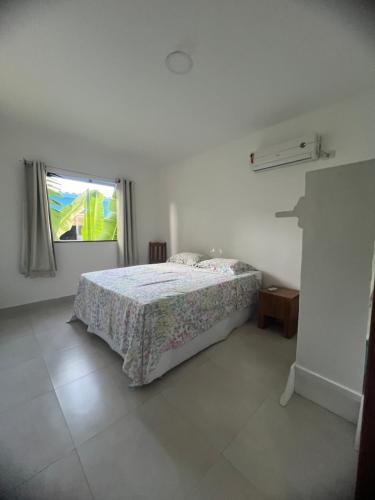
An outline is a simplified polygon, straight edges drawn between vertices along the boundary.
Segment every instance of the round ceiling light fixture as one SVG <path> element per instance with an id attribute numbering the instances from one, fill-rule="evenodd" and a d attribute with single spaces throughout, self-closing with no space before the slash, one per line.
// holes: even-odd
<path id="1" fill-rule="evenodd" d="M 191 70 L 193 65 L 193 61 L 190 55 L 185 52 L 180 50 L 176 50 L 168 54 L 166 58 L 166 65 L 169 71 L 176 74 L 186 74 Z"/>

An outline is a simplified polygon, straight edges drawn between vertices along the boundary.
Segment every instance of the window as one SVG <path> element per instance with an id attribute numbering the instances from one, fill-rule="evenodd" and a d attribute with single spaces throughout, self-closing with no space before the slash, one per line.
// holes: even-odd
<path id="1" fill-rule="evenodd" d="M 48 172 L 47 177 L 47 185 L 51 222 L 54 241 L 108 241 L 117 239 L 117 218 L 116 185 L 110 182 L 93 181 L 86 179 L 71 178 Z"/>

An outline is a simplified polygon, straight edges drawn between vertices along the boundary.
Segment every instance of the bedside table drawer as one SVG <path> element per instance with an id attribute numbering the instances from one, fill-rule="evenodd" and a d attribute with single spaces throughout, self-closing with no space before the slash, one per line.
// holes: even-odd
<path id="1" fill-rule="evenodd" d="M 269 318 L 281 321 L 284 325 L 284 335 L 289 338 L 295 334 L 297 330 L 298 320 L 299 298 L 299 294 L 297 290 L 281 288 L 277 288 L 274 292 L 266 289 L 260 290 L 259 295 L 258 322 L 259 328 L 266 328 Z"/>
<path id="2" fill-rule="evenodd" d="M 289 308 L 289 302 L 280 297 L 266 296 L 260 294 L 259 303 L 259 307 L 264 315 L 272 317 L 276 319 L 283 320 Z"/>

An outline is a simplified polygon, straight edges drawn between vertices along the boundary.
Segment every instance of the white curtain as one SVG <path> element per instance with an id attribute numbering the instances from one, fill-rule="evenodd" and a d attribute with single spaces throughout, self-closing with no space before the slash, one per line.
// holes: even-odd
<path id="1" fill-rule="evenodd" d="M 135 216 L 134 182 L 123 179 L 119 179 L 117 185 L 117 199 L 118 205 L 117 216 L 118 224 L 117 231 L 118 253 L 118 266 L 121 267 L 136 265 L 138 264 L 138 253 Z"/>
<path id="2" fill-rule="evenodd" d="M 55 276 L 57 270 L 52 235 L 46 181 L 46 167 L 42 162 L 30 161 L 24 161 L 24 171 L 25 185 L 23 205 L 23 217 L 21 243 L 21 251 L 20 272 L 27 277 L 51 277 Z"/>

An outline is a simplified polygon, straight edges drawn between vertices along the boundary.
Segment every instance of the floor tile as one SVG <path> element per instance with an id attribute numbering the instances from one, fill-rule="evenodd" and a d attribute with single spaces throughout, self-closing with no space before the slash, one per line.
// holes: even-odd
<path id="1" fill-rule="evenodd" d="M 0 321 L 7 319 L 17 319 L 22 318 L 30 320 L 30 318 L 33 313 L 35 309 L 34 304 L 26 304 L 19 306 L 11 307 L 3 309 L 0 309 Z"/>
<path id="2" fill-rule="evenodd" d="M 50 381 L 49 375 L 44 362 L 40 357 L 17 365 L 12 368 L 2 370 L 0 374 L 0 412 L 5 410 L 18 403 L 29 400 L 52 390 L 52 385 Z"/>
<path id="3" fill-rule="evenodd" d="M 284 408 L 271 399 L 265 402 L 259 410 L 224 452 L 224 456 L 263 493 L 273 499 L 282 500 L 316 500 L 352 500 L 356 465 L 356 455 L 353 448 L 355 429 L 353 425 L 310 402 L 294 395 L 289 404 Z"/>
<path id="4" fill-rule="evenodd" d="M 92 345 L 81 344 L 77 346 L 52 352 L 44 357 L 54 386 L 56 388 L 73 381 L 94 371 L 97 369 L 102 368 L 112 363 L 116 363 L 120 366 L 121 362 L 121 358 L 116 354 L 111 351 L 109 347 L 103 343 Z"/>
<path id="5" fill-rule="evenodd" d="M 112 367 L 94 371 L 88 375 L 57 389 L 56 393 L 75 443 L 80 444 L 104 429 L 134 408 L 143 403 L 147 398 L 152 396 L 152 392 L 142 388 L 132 389 L 127 386 L 125 379 L 121 374 L 120 366 L 116 370 Z"/>
<path id="6" fill-rule="evenodd" d="M 62 310 L 56 310 L 56 308 L 50 308 L 52 309 L 43 310 L 39 311 L 31 316 L 30 322 L 34 332 L 39 332 L 50 331 L 56 328 L 56 325 L 62 325 L 71 319 L 72 314 L 70 312 Z"/>
<path id="7" fill-rule="evenodd" d="M 58 322 L 52 327 L 38 329 L 34 328 L 34 334 L 39 343 L 44 354 L 48 354 L 58 350 L 76 346 L 89 341 L 91 336 L 86 330 L 86 326 L 81 322 L 76 321 L 71 323 L 62 322 Z"/>
<path id="8" fill-rule="evenodd" d="M 253 382 L 258 382 L 268 385 L 271 390 L 277 387 L 284 388 L 291 364 L 295 361 L 295 354 L 296 344 L 294 339 L 286 339 L 281 337 L 279 333 L 268 330 L 259 330 L 253 323 L 247 323 L 234 334 L 226 340 L 213 346 L 207 350 L 207 356 L 213 361 L 227 371 Z"/>
<path id="9" fill-rule="evenodd" d="M 216 463 L 212 466 L 204 477 L 194 489 L 186 498 L 186 500 L 268 500 L 251 484 L 226 460 L 221 456 Z"/>
<path id="10" fill-rule="evenodd" d="M 82 470 L 76 451 L 67 456 L 54 463 L 28 481 L 16 489 L 12 495 L 12 500 L 92 500 L 92 496 L 89 489 L 87 482 Z"/>
<path id="11" fill-rule="evenodd" d="M 0 340 L 7 339 L 14 339 L 28 335 L 32 335 L 32 329 L 30 324 L 25 317 L 21 315 L 20 317 L 0 318 Z"/>
<path id="12" fill-rule="evenodd" d="M 185 419 L 180 415 L 160 396 L 156 396 L 78 448 L 79 454 L 91 489 L 96 499 L 116 500 L 145 499 L 162 500 L 182 498 L 203 476 L 218 456 L 203 435 Z"/>
<path id="13" fill-rule="evenodd" d="M 73 445 L 57 400 L 54 394 L 50 393 L 18 405 L 0 414 L 0 489 L 15 486 L 28 479 L 48 465 L 72 451 Z"/>
<path id="14" fill-rule="evenodd" d="M 39 345 L 33 334 L 12 339 L 10 338 L 0 339 L 0 370 L 13 367 L 24 362 L 41 356 L 41 353 Z"/>
<path id="15" fill-rule="evenodd" d="M 267 394 L 265 388 L 260 383 L 254 384 L 223 370 L 210 361 L 206 362 L 175 382 L 162 389 L 163 396 L 205 433 L 205 434 L 219 450 L 225 448 L 264 400 Z"/>
<path id="16" fill-rule="evenodd" d="M 112 350 L 106 342 L 98 336 L 92 333 L 88 332 L 87 334 L 89 338 L 88 346 L 94 349 L 108 364 L 118 365 L 123 366 L 123 359 L 119 354 Z"/>
<path id="17" fill-rule="evenodd" d="M 291 364 L 295 358 L 296 339 L 286 340 L 276 326 L 260 331 L 252 321 L 235 330 L 226 340 L 207 349 L 143 388 L 129 389 L 129 380 L 122 370 L 122 359 L 98 337 L 87 333 L 82 323 L 65 324 L 71 316 L 73 301 L 69 298 L 0 311 L 0 499 L 12 500 L 49 499 L 63 500 L 90 499 L 93 491 L 96 500 L 148 499 L 179 500 L 185 499 L 322 500 L 348 500 L 352 497 L 357 457 L 353 450 L 354 429 L 352 425 L 308 401 L 295 395 L 286 408 L 278 406 L 278 399 L 284 388 Z M 85 470 L 73 450 L 71 432 L 78 447 Z"/>
<path id="18" fill-rule="evenodd" d="M 30 312 L 32 327 L 45 326 L 49 326 L 53 327 L 57 321 L 63 323 L 71 319 L 73 312 L 73 302 L 61 299 L 35 303 Z"/>
<path id="19" fill-rule="evenodd" d="M 151 398 L 156 396 L 160 391 L 160 386 L 157 381 L 154 383 L 148 384 L 144 386 L 138 387 L 130 387 L 131 381 L 127 376 L 122 370 L 122 364 L 123 362 L 120 358 L 120 363 L 112 363 L 105 369 L 111 372 L 113 379 L 122 392 L 125 397 L 130 400 L 134 400 L 137 404 L 142 403 Z"/>
<path id="20" fill-rule="evenodd" d="M 170 370 L 166 373 L 160 378 L 156 380 L 153 383 L 158 385 L 160 389 L 168 387 L 172 384 L 177 382 L 185 377 L 190 373 L 194 372 L 194 370 L 208 361 L 208 357 L 206 351 L 202 351 L 179 365 Z"/>

